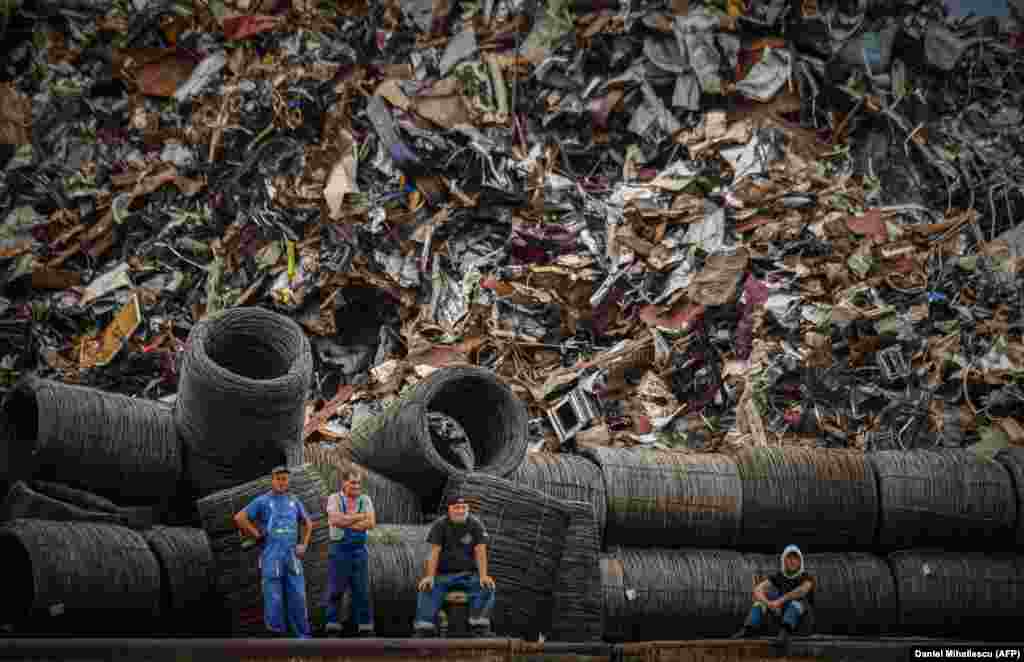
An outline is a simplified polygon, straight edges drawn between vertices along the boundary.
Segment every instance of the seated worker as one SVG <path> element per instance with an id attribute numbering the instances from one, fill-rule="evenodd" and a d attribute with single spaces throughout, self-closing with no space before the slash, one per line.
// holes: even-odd
<path id="1" fill-rule="evenodd" d="M 747 637 L 760 628 L 765 611 L 774 620 L 782 616 L 777 641 L 777 646 L 786 647 L 791 634 L 797 629 L 801 620 L 813 604 L 814 578 L 803 571 L 803 558 L 800 549 L 795 545 L 788 545 L 781 554 L 781 572 L 761 582 L 755 587 L 753 592 L 754 604 L 746 622 L 732 638 L 742 638 Z"/>
<path id="2" fill-rule="evenodd" d="M 446 594 L 453 591 L 467 592 L 469 600 L 469 622 L 473 635 L 477 637 L 493 636 L 490 626 L 490 613 L 495 603 L 495 581 L 488 575 L 487 552 L 488 534 L 482 521 L 469 513 L 468 505 L 463 497 L 454 495 L 447 498 L 448 515 L 436 519 L 426 537 L 431 549 L 427 562 L 426 575 L 418 584 L 417 610 L 414 625 L 414 637 L 431 637 L 436 631 L 436 617 L 442 606 Z"/>

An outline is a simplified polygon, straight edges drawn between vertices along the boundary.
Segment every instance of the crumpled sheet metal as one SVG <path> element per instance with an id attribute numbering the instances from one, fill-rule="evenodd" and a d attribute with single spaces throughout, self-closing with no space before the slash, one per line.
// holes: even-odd
<path id="1" fill-rule="evenodd" d="M 164 398 L 176 389 L 176 360 L 192 323 L 229 306 L 264 304 L 296 318 L 312 337 L 317 361 L 309 437 L 343 441 L 356 408 L 390 399 L 437 368 L 462 363 L 491 367 L 530 405 L 536 445 L 639 445 L 692 450 L 726 450 L 753 444 L 884 446 L 1021 444 L 1016 385 L 1023 367 L 1021 252 L 1010 231 L 1020 218 L 1020 86 L 1009 85 L 1022 58 L 1020 23 L 944 18 L 938 1 L 908 10 L 897 2 L 870 16 L 823 5 L 816 14 L 777 0 L 727 8 L 490 0 L 458 7 L 444 1 L 313 8 L 311 3 L 229 3 L 216 15 L 203 3 L 147 7 L 128 16 L 116 3 L 82 3 L 32 34 L 15 24 L 2 59 L 12 81 L 1 85 L 0 212 L 2 279 L 0 367 L 11 377 L 27 370 L 145 397 Z M 575 433 L 558 435 L 548 414 L 585 390 Z M 1003 97 L 981 92 L 999 83 Z"/>

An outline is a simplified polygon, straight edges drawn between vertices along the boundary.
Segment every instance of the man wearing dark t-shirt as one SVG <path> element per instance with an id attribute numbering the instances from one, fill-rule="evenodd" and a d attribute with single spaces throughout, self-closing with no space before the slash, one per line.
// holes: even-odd
<path id="1" fill-rule="evenodd" d="M 758 584 L 754 589 L 754 604 L 747 620 L 742 629 L 733 638 L 743 638 L 749 636 L 760 628 L 765 614 L 781 621 L 776 644 L 786 648 L 790 636 L 797 628 L 809 609 L 813 606 L 815 581 L 811 575 L 804 571 L 802 551 L 795 545 L 788 545 L 781 555 L 781 571 Z"/>
<path id="2" fill-rule="evenodd" d="M 417 611 L 414 624 L 414 635 L 418 637 L 432 636 L 436 631 L 436 618 L 446 594 L 453 591 L 464 591 L 469 597 L 469 623 L 475 637 L 493 636 L 490 627 L 490 614 L 495 601 L 495 581 L 488 575 L 487 552 L 488 534 L 482 521 L 469 513 L 468 505 L 462 497 L 455 495 L 447 499 L 448 514 L 433 523 L 427 537 L 431 549 L 425 576 L 418 584 Z"/>

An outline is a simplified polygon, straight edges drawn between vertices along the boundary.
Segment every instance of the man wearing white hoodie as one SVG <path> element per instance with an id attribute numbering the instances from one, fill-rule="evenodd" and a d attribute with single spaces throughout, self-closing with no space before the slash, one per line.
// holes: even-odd
<path id="1" fill-rule="evenodd" d="M 815 581 L 812 576 L 805 572 L 802 553 L 796 545 L 789 545 L 783 551 L 781 557 L 781 571 L 756 585 L 753 592 L 754 604 L 747 620 L 740 631 L 735 634 L 733 638 L 743 638 L 749 636 L 760 628 L 766 611 L 772 619 L 781 620 L 776 644 L 784 648 L 788 643 L 790 635 L 796 630 L 802 619 L 813 604 Z"/>

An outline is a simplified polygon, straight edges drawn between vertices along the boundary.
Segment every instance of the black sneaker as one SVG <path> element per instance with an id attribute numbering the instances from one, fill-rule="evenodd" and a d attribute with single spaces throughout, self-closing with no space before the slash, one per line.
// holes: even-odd
<path id="1" fill-rule="evenodd" d="M 751 630 L 748 626 L 744 626 L 730 637 L 733 639 L 743 639 L 747 638 L 751 636 Z"/>
<path id="2" fill-rule="evenodd" d="M 789 643 L 790 637 L 790 633 L 788 628 L 782 627 L 779 631 L 776 638 L 775 642 L 775 646 L 783 650 L 787 648 Z"/>
<path id="3" fill-rule="evenodd" d="M 490 627 L 485 625 L 479 626 L 472 626 L 471 633 L 474 638 L 494 638 L 495 634 Z"/>
<path id="4" fill-rule="evenodd" d="M 370 630 L 360 629 L 357 633 L 357 637 L 362 638 L 376 638 L 375 630 Z"/>
<path id="5" fill-rule="evenodd" d="M 434 631 L 427 629 L 414 629 L 413 638 L 421 639 L 430 638 L 434 637 Z"/>

